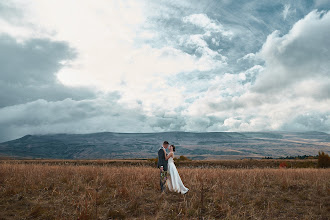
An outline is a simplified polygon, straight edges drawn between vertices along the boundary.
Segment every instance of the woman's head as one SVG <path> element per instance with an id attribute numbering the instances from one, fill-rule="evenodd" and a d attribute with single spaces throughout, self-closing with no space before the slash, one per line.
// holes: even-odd
<path id="1" fill-rule="evenodd" d="M 175 146 L 174 145 L 170 145 L 170 150 L 173 150 L 174 153 L 175 150 Z"/>

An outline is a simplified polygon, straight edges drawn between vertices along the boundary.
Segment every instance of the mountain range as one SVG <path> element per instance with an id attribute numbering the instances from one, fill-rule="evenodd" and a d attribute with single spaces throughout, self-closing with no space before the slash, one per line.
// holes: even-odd
<path id="1" fill-rule="evenodd" d="M 324 151 L 330 154 L 330 135 L 322 132 L 208 132 L 204 133 L 182 132 L 140 133 L 124 133 L 102 132 L 101 133 L 79 134 L 57 134 L 35 135 L 27 135 L 18 139 L 0 143 L 0 155 L 5 157 L 24 158 L 75 159 L 108 159 L 131 158 L 153 158 L 157 157 L 157 152 L 164 140 L 168 141 L 176 146 L 176 156 L 184 155 L 192 159 L 236 159 L 247 158 L 280 157 L 302 155 L 317 155 L 318 151 Z"/>

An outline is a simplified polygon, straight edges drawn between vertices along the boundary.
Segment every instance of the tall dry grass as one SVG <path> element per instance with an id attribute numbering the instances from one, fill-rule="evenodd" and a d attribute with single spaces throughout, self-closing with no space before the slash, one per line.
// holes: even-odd
<path id="1" fill-rule="evenodd" d="M 174 193 L 160 194 L 158 169 L 150 167 L 135 167 L 83 166 L 1 163 L 0 168 L 0 219 L 160 219 L 318 219 L 330 219 L 330 169 L 252 169 L 178 168 L 183 181 L 190 191 L 186 196 Z"/>
<path id="2" fill-rule="evenodd" d="M 175 158 L 175 162 L 177 167 L 202 168 L 227 168 L 231 169 L 244 168 L 278 168 L 281 163 L 285 162 L 288 168 L 318 168 L 318 159 L 251 159 L 229 160 L 194 160 Z M 73 165 L 77 166 L 81 165 L 96 166 L 145 166 L 156 167 L 158 158 L 146 159 L 79 159 L 18 159 L 16 160 L 11 158 L 3 159 L 0 158 L 0 163 L 27 164 L 57 165 Z"/>

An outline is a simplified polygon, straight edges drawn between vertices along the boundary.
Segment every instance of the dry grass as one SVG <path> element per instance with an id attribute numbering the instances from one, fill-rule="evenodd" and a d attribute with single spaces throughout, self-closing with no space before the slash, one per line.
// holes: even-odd
<path id="1" fill-rule="evenodd" d="M 185 185 L 191 190 L 187 195 L 168 193 L 164 196 L 160 195 L 159 178 L 159 170 L 148 166 L 85 166 L 9 163 L 3 161 L 0 165 L 0 219 L 143 219 L 275 219 L 330 219 L 330 169 L 303 169 L 231 169 L 209 168 L 178 168 Z"/>
<path id="2" fill-rule="evenodd" d="M 288 168 L 316 168 L 318 164 L 318 159 L 252 159 L 230 160 L 179 160 L 175 159 L 176 167 L 203 168 L 227 168 L 231 169 L 244 168 L 278 168 L 281 163 L 285 162 Z M 157 164 L 157 158 L 149 159 L 106 159 L 99 159 L 97 160 L 93 159 L 89 160 L 85 159 L 79 159 L 74 160 L 64 159 L 14 159 L 8 158 L 1 160 L 0 158 L 0 163 L 27 164 L 59 165 L 73 165 L 77 166 L 81 165 L 98 166 L 144 166 L 155 167 Z"/>

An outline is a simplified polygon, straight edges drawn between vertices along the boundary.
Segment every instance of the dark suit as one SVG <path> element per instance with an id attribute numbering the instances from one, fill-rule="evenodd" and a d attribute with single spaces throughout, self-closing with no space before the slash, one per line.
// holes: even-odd
<path id="1" fill-rule="evenodd" d="M 168 162 L 169 161 L 165 160 L 165 154 L 163 148 L 161 148 L 160 150 L 159 148 L 158 155 L 158 161 L 157 166 L 159 169 L 162 165 L 163 166 L 163 170 L 166 171 L 167 171 Z M 160 183 L 161 191 L 163 192 L 165 190 L 165 186 L 162 180 L 162 176 L 161 178 L 162 173 L 160 170 Z"/>
<path id="2" fill-rule="evenodd" d="M 158 154 L 158 162 L 157 166 L 159 169 L 162 165 L 164 170 L 164 171 L 168 171 L 167 170 L 168 161 L 166 160 L 165 159 L 165 154 L 163 149 L 161 149 L 163 148 L 159 149 Z"/>

